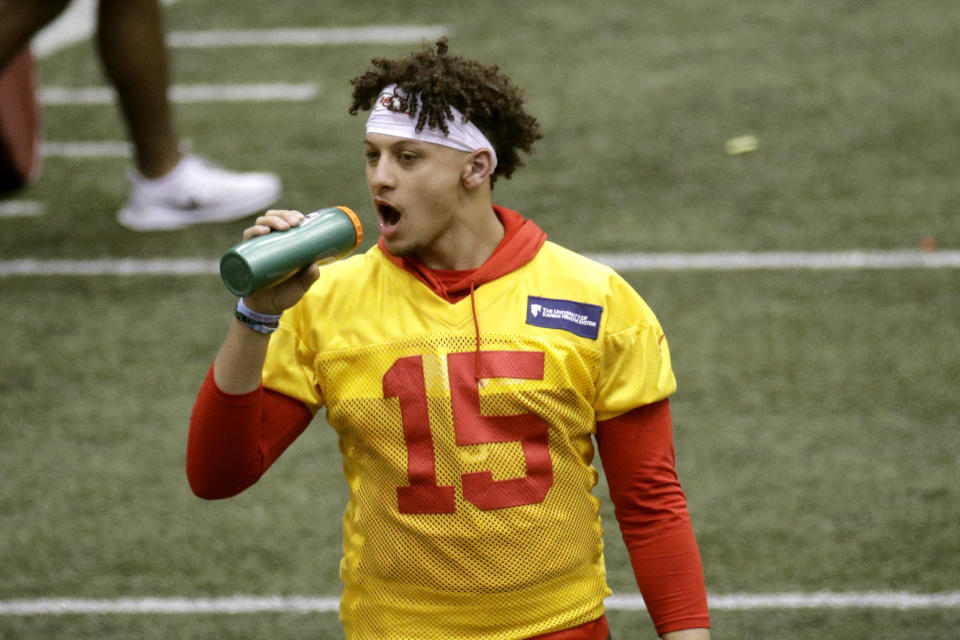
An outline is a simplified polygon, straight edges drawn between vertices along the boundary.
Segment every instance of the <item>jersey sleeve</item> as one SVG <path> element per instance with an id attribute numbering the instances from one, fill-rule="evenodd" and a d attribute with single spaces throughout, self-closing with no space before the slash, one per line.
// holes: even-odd
<path id="1" fill-rule="evenodd" d="M 597 421 L 607 420 L 639 407 L 665 399 L 676 391 L 676 380 L 672 369 L 668 343 L 658 320 L 650 308 L 631 286 L 615 274 L 611 279 L 606 321 L 601 343 L 602 363 L 596 387 L 595 408 Z"/>
<path id="2" fill-rule="evenodd" d="M 306 343 L 310 336 L 309 327 L 310 320 L 309 316 L 310 300 L 309 295 L 283 314 L 278 330 L 272 334 L 263 371 L 263 386 L 300 401 L 314 414 L 324 405 L 323 395 L 317 380 L 314 364 L 317 352 Z"/>

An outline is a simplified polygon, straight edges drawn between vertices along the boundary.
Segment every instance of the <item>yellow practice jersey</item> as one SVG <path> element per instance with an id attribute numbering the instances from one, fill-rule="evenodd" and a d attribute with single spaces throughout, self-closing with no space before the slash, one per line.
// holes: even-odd
<path id="1" fill-rule="evenodd" d="M 376 249 L 324 268 L 320 280 L 294 308 L 285 313 L 271 341 L 264 373 L 264 386 L 301 400 L 314 411 L 326 406 L 328 420 L 337 433 L 351 496 L 344 515 L 341 618 L 348 640 L 517 640 L 576 626 L 600 617 L 607 594 L 598 499 L 590 493 L 598 478 L 592 462 L 594 423 L 666 397 L 676 390 L 667 345 L 655 316 L 632 288 L 613 271 L 548 241 L 527 265 L 477 288 L 474 296 L 451 305 Z"/>

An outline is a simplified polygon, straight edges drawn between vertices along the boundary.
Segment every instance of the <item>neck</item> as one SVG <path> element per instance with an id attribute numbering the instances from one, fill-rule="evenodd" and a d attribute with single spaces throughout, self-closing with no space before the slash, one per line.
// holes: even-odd
<path id="1" fill-rule="evenodd" d="M 459 209 L 457 215 L 459 223 L 429 247 L 419 252 L 415 257 L 426 267 L 437 270 L 467 270 L 479 268 L 490 256 L 504 237 L 504 228 L 493 209 L 490 199 L 479 198 L 470 205 Z"/>

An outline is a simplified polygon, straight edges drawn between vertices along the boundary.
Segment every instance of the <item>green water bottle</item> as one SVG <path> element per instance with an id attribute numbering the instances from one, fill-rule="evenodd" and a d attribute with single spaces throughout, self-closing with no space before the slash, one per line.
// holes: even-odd
<path id="1" fill-rule="evenodd" d="M 249 239 L 230 248 L 220 259 L 220 275 L 228 290 L 239 296 L 245 296 L 278 283 L 293 275 L 312 262 L 324 264 L 343 258 L 359 246 L 363 236 L 362 225 L 355 212 L 344 205 L 322 209 L 309 213 L 299 225 L 282 231 L 274 230 L 267 234 Z"/>

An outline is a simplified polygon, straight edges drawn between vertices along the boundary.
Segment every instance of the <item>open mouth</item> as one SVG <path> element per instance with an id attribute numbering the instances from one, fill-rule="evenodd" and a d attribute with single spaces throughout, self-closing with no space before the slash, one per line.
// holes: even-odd
<path id="1" fill-rule="evenodd" d="M 382 233 L 388 233 L 394 230 L 401 218 L 401 212 L 391 204 L 379 200 L 376 204 L 376 208 L 379 220 L 379 225 Z"/>

